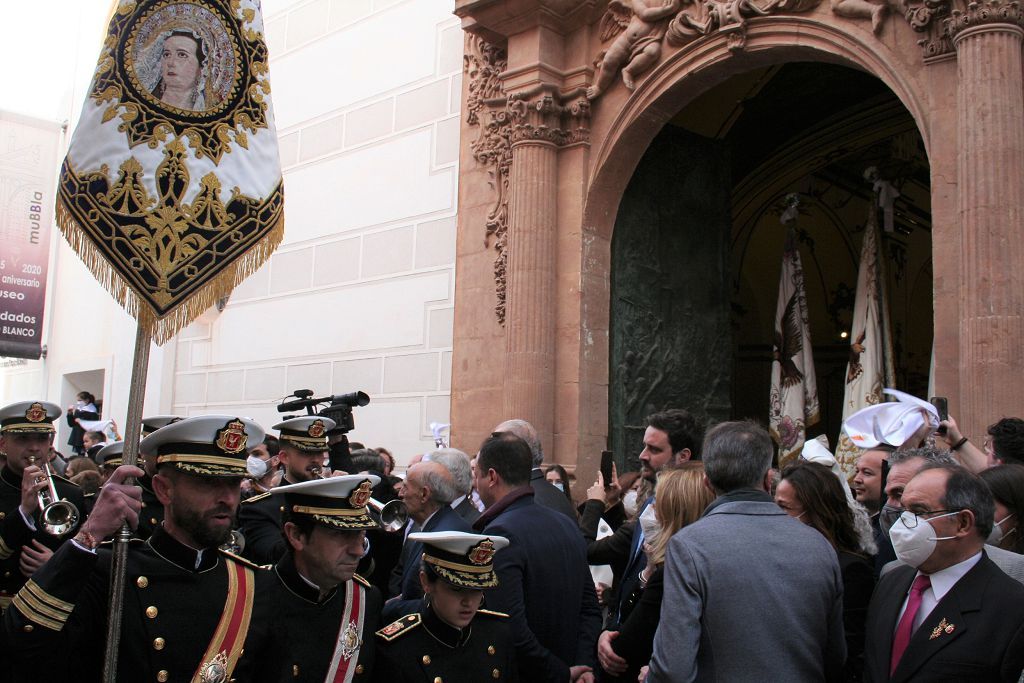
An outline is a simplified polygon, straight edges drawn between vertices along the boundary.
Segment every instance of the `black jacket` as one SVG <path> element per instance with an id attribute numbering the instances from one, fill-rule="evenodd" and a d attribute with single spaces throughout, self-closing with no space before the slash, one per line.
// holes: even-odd
<path id="1" fill-rule="evenodd" d="M 892 677 L 889 673 L 893 636 L 902 604 L 917 573 L 914 567 L 900 566 L 884 575 L 877 586 L 868 611 L 866 631 L 864 680 L 872 682 L 891 681 L 895 683 L 912 680 L 916 683 L 947 681 L 987 683 L 998 681 L 1017 683 L 1024 667 L 1024 586 L 1010 578 L 983 555 L 979 562 L 966 573 L 939 602 L 914 633 Z"/>

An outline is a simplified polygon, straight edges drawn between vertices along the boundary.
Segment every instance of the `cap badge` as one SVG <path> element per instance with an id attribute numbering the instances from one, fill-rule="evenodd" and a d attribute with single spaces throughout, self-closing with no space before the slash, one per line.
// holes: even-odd
<path id="1" fill-rule="evenodd" d="M 32 404 L 31 405 L 25 414 L 26 419 L 30 422 L 36 423 L 44 421 L 47 416 L 46 410 L 39 401 Z"/>
<path id="2" fill-rule="evenodd" d="M 325 426 L 322 420 L 317 419 L 308 428 L 307 432 L 310 437 L 317 438 L 323 437 L 326 432 Z"/>
<path id="3" fill-rule="evenodd" d="M 486 565 L 491 563 L 495 552 L 494 543 L 489 539 L 485 539 L 472 548 L 468 554 L 468 558 L 474 565 Z"/>
<path id="4" fill-rule="evenodd" d="M 236 454 L 245 450 L 247 439 L 245 431 L 245 425 L 241 420 L 235 419 L 227 423 L 224 428 L 218 430 L 216 444 L 221 451 L 231 454 Z"/>
<path id="5" fill-rule="evenodd" d="M 371 482 L 367 479 L 360 483 L 360 485 L 354 490 L 349 499 L 349 501 L 353 508 L 361 508 L 366 506 L 371 496 Z"/>

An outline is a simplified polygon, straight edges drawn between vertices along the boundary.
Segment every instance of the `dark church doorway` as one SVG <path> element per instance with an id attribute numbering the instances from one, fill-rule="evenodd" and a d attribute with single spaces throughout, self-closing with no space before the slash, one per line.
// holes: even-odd
<path id="1" fill-rule="evenodd" d="M 840 424 L 860 248 L 870 210 L 884 226 L 886 219 L 865 170 L 871 167 L 900 194 L 891 203 L 889 229 L 881 232 L 879 254 L 884 263 L 896 387 L 920 396 L 927 395 L 932 345 L 932 292 L 930 174 L 923 143 L 911 115 L 881 80 L 858 70 L 824 63 L 788 63 L 739 74 L 698 97 L 669 122 L 648 147 L 622 197 L 612 239 L 610 373 L 610 440 L 621 470 L 636 469 L 646 415 L 667 407 L 682 407 L 711 420 L 750 418 L 767 424 L 774 320 L 786 227 L 780 221 L 787 195 L 798 193 L 801 209 L 795 227 L 803 265 L 821 417 L 808 436 L 825 433 L 834 447 Z"/>

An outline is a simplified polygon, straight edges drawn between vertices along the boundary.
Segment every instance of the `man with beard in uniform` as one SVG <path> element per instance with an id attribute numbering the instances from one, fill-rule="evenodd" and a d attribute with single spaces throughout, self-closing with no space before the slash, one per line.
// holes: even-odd
<path id="1" fill-rule="evenodd" d="M 259 444 L 265 432 L 250 419 L 224 415 L 191 417 L 161 429 L 140 442 L 140 452 L 156 464 L 152 485 L 166 513 L 163 523 L 145 543 L 134 538 L 128 548 L 125 585 L 120 610 L 123 622 L 117 667 L 121 681 L 228 681 L 237 662 L 252 617 L 257 567 L 217 549 L 230 535 L 244 474 L 247 445 Z M 126 478 L 144 474 L 139 468 L 121 465 L 102 489 L 91 515 L 72 541 L 62 546 L 17 594 L 5 616 L 5 631 L 12 657 L 24 671 L 45 671 L 47 680 L 101 681 L 110 591 L 112 549 L 100 542 L 113 536 L 125 522 L 135 527 L 141 507 L 141 489 L 124 483 Z"/>
<path id="2" fill-rule="evenodd" d="M 321 478 L 326 453 L 328 449 L 327 432 L 335 427 L 335 423 L 332 419 L 316 416 L 302 416 L 284 420 L 272 428 L 279 431 L 279 461 L 284 467 L 284 474 L 279 486 L 299 483 Z M 239 529 L 245 539 L 243 556 L 259 565 L 274 564 L 283 557 L 288 547 L 282 533 L 281 502 L 268 493 L 248 498 L 241 507 L 239 515 Z"/>
<path id="3" fill-rule="evenodd" d="M 0 612 L 7 610 L 13 597 L 35 570 L 41 566 L 65 540 L 73 536 L 86 517 L 85 501 L 80 489 L 74 483 L 55 475 L 54 482 L 58 497 L 71 503 L 78 511 L 78 520 L 60 536 L 47 533 L 42 522 L 37 493 L 48 485 L 41 466 L 49 454 L 55 434 L 53 423 L 63 412 L 56 404 L 40 401 L 27 401 L 12 404 L 0 409 L 0 452 L 5 453 L 7 463 L 0 473 Z"/>
<path id="4" fill-rule="evenodd" d="M 348 681 L 371 680 L 374 661 L 373 633 L 380 625 L 381 593 L 355 572 L 367 548 L 366 531 L 377 526 L 366 510 L 372 487 L 379 482 L 378 476 L 361 474 L 320 479 L 276 487 L 269 495 L 282 510 L 283 533 L 288 545 L 284 556 L 257 586 L 260 599 L 236 678 L 253 683 Z"/>
<path id="5" fill-rule="evenodd" d="M 161 524 L 164 518 L 164 508 L 153 490 L 152 477 L 156 472 L 156 463 L 146 463 L 140 461 L 139 466 L 145 470 L 146 474 L 138 479 L 137 483 L 142 489 L 143 510 L 140 514 L 138 526 L 135 530 L 134 535 L 143 540 L 147 540 Z M 168 425 L 182 420 L 181 416 L 167 415 L 143 417 L 141 430 L 143 438 Z"/>

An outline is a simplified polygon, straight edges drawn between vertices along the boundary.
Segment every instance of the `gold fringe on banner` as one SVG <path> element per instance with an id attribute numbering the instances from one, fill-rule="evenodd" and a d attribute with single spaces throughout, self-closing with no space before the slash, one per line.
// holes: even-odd
<path id="1" fill-rule="evenodd" d="M 64 237 L 96 279 L 111 295 L 150 335 L 157 345 L 162 345 L 221 299 L 228 296 L 236 286 L 259 269 L 279 245 L 284 235 L 284 217 L 282 212 L 268 233 L 228 265 L 207 284 L 161 317 L 113 266 L 65 206 L 59 197 L 56 206 L 56 221 Z"/>

